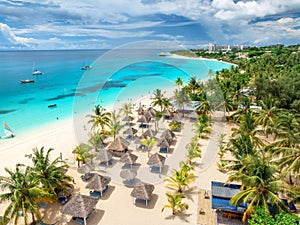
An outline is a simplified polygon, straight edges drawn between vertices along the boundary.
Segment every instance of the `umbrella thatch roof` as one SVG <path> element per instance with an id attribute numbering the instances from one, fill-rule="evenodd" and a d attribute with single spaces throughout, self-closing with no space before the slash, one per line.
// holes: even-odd
<path id="1" fill-rule="evenodd" d="M 77 169 L 78 172 L 83 174 L 91 172 L 93 170 L 92 167 L 91 168 L 88 164 L 84 164 Z"/>
<path id="2" fill-rule="evenodd" d="M 128 153 L 123 154 L 120 159 L 120 162 L 127 164 L 131 164 L 131 165 L 135 163 L 138 157 L 138 156 L 135 155 L 131 153 L 126 152 Z"/>
<path id="3" fill-rule="evenodd" d="M 100 192 L 105 190 L 108 184 L 110 183 L 111 179 L 112 178 L 108 177 L 102 176 L 98 174 L 99 175 L 94 175 L 87 185 L 86 184 L 86 188 L 91 189 L 96 191 L 100 191 Z"/>
<path id="4" fill-rule="evenodd" d="M 172 116 L 172 112 L 168 109 L 164 109 L 163 114 L 166 116 Z"/>
<path id="5" fill-rule="evenodd" d="M 127 180 L 130 180 L 136 177 L 137 173 L 136 171 L 128 169 L 124 169 L 126 170 L 122 170 L 120 173 L 120 177 Z"/>
<path id="6" fill-rule="evenodd" d="M 98 199 L 93 198 L 89 196 L 77 194 L 78 195 L 74 195 L 63 207 L 62 206 L 61 213 L 73 216 L 74 217 L 87 218 L 87 217 L 94 209 L 94 208 L 98 201 Z"/>
<path id="7" fill-rule="evenodd" d="M 99 163 L 105 162 L 109 162 L 112 158 L 112 154 L 108 151 L 106 150 L 103 150 L 99 151 L 99 152 L 95 159 L 98 161 L 99 161 Z"/>
<path id="8" fill-rule="evenodd" d="M 169 148 L 170 146 L 170 144 L 168 140 L 164 138 L 163 138 L 161 139 L 160 139 L 157 145 L 161 148 Z"/>
<path id="9" fill-rule="evenodd" d="M 161 135 L 162 138 L 171 139 L 173 139 L 175 137 L 175 133 L 168 129 L 166 129 Z"/>
<path id="10" fill-rule="evenodd" d="M 157 112 L 158 111 L 153 108 L 151 107 L 146 111 L 149 112 L 152 118 L 155 117 L 155 116 Z"/>
<path id="11" fill-rule="evenodd" d="M 119 136 L 114 140 L 114 141 L 107 146 L 108 151 L 109 150 L 116 151 L 123 151 L 128 148 L 128 146 L 131 144 L 123 138 Z"/>
<path id="12" fill-rule="evenodd" d="M 144 123 L 149 123 L 151 118 L 144 116 L 146 115 L 141 115 L 139 119 L 138 118 L 137 122 Z"/>
<path id="13" fill-rule="evenodd" d="M 126 122 L 134 120 L 134 117 L 130 116 L 125 116 L 122 121 L 125 121 Z"/>
<path id="14" fill-rule="evenodd" d="M 66 188 L 66 192 L 62 191 L 61 191 L 57 193 L 57 197 L 60 198 L 66 197 L 71 194 L 73 193 L 74 189 L 74 187 L 71 187 L 67 186 Z"/>
<path id="15" fill-rule="evenodd" d="M 152 155 L 151 155 L 147 163 L 149 166 L 162 167 L 163 167 L 166 159 L 165 157 L 157 153 L 156 153 Z"/>
<path id="16" fill-rule="evenodd" d="M 140 104 L 138 109 L 137 110 L 138 114 L 141 115 L 144 113 L 144 110 L 141 104 Z"/>
<path id="17" fill-rule="evenodd" d="M 148 127 L 147 131 L 146 131 L 142 134 L 143 138 L 145 138 L 149 137 L 154 138 L 157 133 L 156 131 L 149 128 Z"/>
<path id="18" fill-rule="evenodd" d="M 180 117 L 178 113 L 174 113 L 173 116 L 172 121 L 178 122 L 182 122 L 181 121 Z"/>
<path id="19" fill-rule="evenodd" d="M 134 187 L 130 195 L 135 198 L 141 199 L 144 200 L 149 200 L 154 189 L 154 185 L 145 183 L 141 183 L 141 184 Z"/>
<path id="20" fill-rule="evenodd" d="M 132 136 L 137 133 L 137 129 L 136 129 L 132 127 L 128 127 L 123 133 L 124 134 L 131 135 Z"/>
<path id="21" fill-rule="evenodd" d="M 147 118 L 148 118 L 150 122 L 151 118 L 155 117 L 147 110 L 148 111 L 145 111 L 143 115 Z"/>

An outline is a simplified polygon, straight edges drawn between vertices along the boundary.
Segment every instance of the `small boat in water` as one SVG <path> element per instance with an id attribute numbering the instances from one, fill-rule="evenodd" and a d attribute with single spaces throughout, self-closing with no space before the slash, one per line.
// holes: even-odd
<path id="1" fill-rule="evenodd" d="M 15 135 L 11 128 L 9 127 L 7 123 L 4 123 L 4 136 L 0 137 L 1 138 L 11 138 L 15 137 Z"/>
<path id="2" fill-rule="evenodd" d="M 49 108 L 57 107 L 57 104 L 50 104 L 52 105 L 48 105 L 48 109 Z"/>
<path id="3" fill-rule="evenodd" d="M 24 80 L 20 80 L 21 83 L 34 83 L 34 80 L 30 79 L 26 79 Z"/>
<path id="4" fill-rule="evenodd" d="M 83 70 L 87 70 L 91 69 L 91 66 L 87 65 L 84 66 L 80 69 Z"/>
<path id="5" fill-rule="evenodd" d="M 34 70 L 32 73 L 32 75 L 42 75 L 42 72 L 38 70 Z"/>
<path id="6" fill-rule="evenodd" d="M 164 52 L 162 52 L 158 55 L 161 56 L 165 56 L 168 55 Z"/>

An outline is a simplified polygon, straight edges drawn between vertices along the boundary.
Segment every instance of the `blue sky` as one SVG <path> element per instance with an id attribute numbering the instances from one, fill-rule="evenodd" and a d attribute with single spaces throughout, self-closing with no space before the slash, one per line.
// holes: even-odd
<path id="1" fill-rule="evenodd" d="M 88 49 L 111 48 L 128 43 L 146 40 L 170 41 L 186 48 L 197 48 L 205 46 L 209 43 L 214 43 L 219 45 L 231 44 L 255 45 L 260 46 L 280 43 L 287 45 L 300 43 L 300 0 L 199 0 L 60 0 L 0 0 L 0 49 Z"/>

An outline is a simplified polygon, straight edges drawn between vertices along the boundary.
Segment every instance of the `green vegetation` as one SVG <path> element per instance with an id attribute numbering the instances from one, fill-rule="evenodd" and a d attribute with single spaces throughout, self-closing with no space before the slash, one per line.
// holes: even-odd
<path id="1" fill-rule="evenodd" d="M 14 171 L 5 168 L 5 170 L 8 174 L 8 176 L 0 176 L 0 187 L 2 191 L 0 195 L 0 203 L 7 201 L 9 201 L 8 207 L 6 209 L 3 216 L 5 219 L 0 222 L 4 224 L 8 222 L 14 224 L 18 224 L 20 219 L 22 219 L 24 224 L 35 224 L 42 219 L 41 213 L 39 210 L 38 203 L 44 201 L 52 202 L 57 197 L 56 194 L 60 191 L 67 191 L 67 186 L 71 187 L 70 181 L 73 179 L 64 173 L 68 166 L 59 158 L 57 158 L 52 161 L 50 159 L 50 154 L 53 149 L 49 149 L 45 154 L 43 146 L 40 150 L 36 148 L 33 149 L 33 154 L 27 156 L 32 160 L 33 166 L 26 166 L 18 163 Z M 31 219 L 28 218 L 30 214 Z"/>
<path id="2" fill-rule="evenodd" d="M 231 203 L 236 206 L 242 203 L 247 203 L 248 207 L 244 214 L 244 220 L 250 219 L 258 205 L 267 215 L 274 214 L 279 218 L 283 214 L 291 217 L 289 209 L 280 198 L 284 196 L 288 200 L 288 204 L 299 202 L 299 191 L 300 153 L 300 63 L 300 45 L 290 46 L 277 45 L 258 48 L 253 47 L 242 50 L 234 49 L 230 51 L 209 52 L 205 50 L 190 50 L 199 57 L 214 58 L 220 60 L 227 61 L 237 64 L 229 69 L 225 69 L 216 72 L 215 76 L 204 83 L 200 83 L 193 76 L 184 88 L 193 100 L 198 102 L 197 112 L 202 123 L 198 121 L 195 131 L 204 131 L 201 127 L 206 117 L 210 118 L 210 113 L 215 110 L 223 111 L 228 121 L 235 125 L 228 142 L 221 141 L 219 154 L 221 162 L 217 164 L 220 171 L 229 173 L 228 182 L 237 182 L 243 185 L 240 192 L 231 199 Z M 230 155 L 230 159 L 226 159 L 225 154 Z M 279 221 L 271 224 L 281 224 Z M 255 224 L 268 224 L 266 223 L 251 223 Z"/>
<path id="3" fill-rule="evenodd" d="M 252 216 L 251 214 L 251 219 L 248 220 L 249 225 L 293 225 L 297 224 L 297 220 L 299 224 L 299 218 L 294 214 L 293 214 L 282 212 L 278 214 L 274 217 L 266 213 L 262 208 L 258 207 L 255 208 L 255 212 Z"/>

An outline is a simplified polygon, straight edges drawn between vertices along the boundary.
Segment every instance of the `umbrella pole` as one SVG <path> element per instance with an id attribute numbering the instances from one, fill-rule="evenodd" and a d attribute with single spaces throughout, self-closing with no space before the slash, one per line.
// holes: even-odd
<path id="1" fill-rule="evenodd" d="M 86 217 L 84 217 L 84 225 L 86 225 Z"/>

